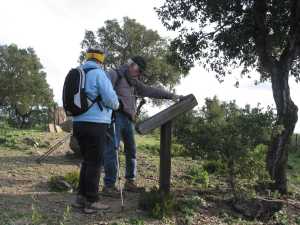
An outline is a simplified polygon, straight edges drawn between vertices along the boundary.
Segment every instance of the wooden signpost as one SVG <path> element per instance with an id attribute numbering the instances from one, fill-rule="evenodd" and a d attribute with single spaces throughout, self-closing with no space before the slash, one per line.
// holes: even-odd
<path id="1" fill-rule="evenodd" d="M 149 132 L 158 127 L 161 127 L 160 142 L 160 191 L 165 193 L 169 193 L 170 189 L 171 171 L 171 147 L 172 125 L 172 121 L 178 116 L 191 110 L 198 104 L 196 99 L 193 94 L 186 96 L 182 101 L 178 102 L 164 110 L 149 118 L 141 122 L 136 125 L 136 129 L 139 134 L 145 134 Z"/>

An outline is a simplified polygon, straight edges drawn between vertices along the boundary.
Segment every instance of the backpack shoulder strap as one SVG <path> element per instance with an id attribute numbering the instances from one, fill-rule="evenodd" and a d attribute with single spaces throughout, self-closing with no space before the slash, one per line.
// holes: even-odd
<path id="1" fill-rule="evenodd" d="M 89 71 L 97 69 L 98 68 L 88 68 L 84 69 L 80 67 L 77 68 L 80 73 L 81 73 L 83 81 L 82 79 L 82 85 L 81 87 L 84 92 L 85 92 L 86 83 L 86 75 L 87 75 Z M 100 109 L 100 111 L 103 111 L 103 107 L 101 103 L 102 99 L 101 95 L 99 95 L 94 99 L 92 99 L 85 93 L 85 95 L 89 102 L 89 108 L 90 108 L 96 103 L 97 103 Z"/>
<path id="2" fill-rule="evenodd" d="M 89 71 L 97 69 L 99 68 L 87 68 L 82 70 L 85 72 L 86 75 Z"/>

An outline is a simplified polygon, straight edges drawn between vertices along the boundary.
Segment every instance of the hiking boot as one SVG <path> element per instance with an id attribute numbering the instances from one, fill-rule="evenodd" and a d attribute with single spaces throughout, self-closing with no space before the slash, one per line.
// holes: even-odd
<path id="1" fill-rule="evenodd" d="M 120 197 L 120 193 L 118 189 L 115 186 L 109 187 L 104 186 L 101 193 L 104 196 L 115 198 L 119 198 Z"/>
<path id="2" fill-rule="evenodd" d="M 85 206 L 83 209 L 83 212 L 87 214 L 93 214 L 98 212 L 96 211 L 106 210 L 110 209 L 110 206 L 103 204 L 99 202 L 90 202 L 86 201 Z"/>
<path id="3" fill-rule="evenodd" d="M 81 195 L 77 195 L 74 202 L 72 203 L 72 207 L 77 208 L 84 208 L 86 200 L 86 199 L 85 197 Z"/>
<path id="4" fill-rule="evenodd" d="M 135 181 L 131 180 L 127 180 L 125 183 L 124 188 L 125 191 L 132 192 L 141 192 L 145 189 L 142 187 L 138 187 Z"/>

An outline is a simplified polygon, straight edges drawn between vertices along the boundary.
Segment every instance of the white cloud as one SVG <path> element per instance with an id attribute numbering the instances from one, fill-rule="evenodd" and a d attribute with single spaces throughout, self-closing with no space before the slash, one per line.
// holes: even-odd
<path id="1" fill-rule="evenodd" d="M 47 74 L 47 79 L 54 91 L 56 101 L 61 102 L 61 91 L 65 75 L 71 67 L 76 67 L 80 49 L 80 43 L 84 35 L 84 31 L 87 29 L 95 30 L 104 24 L 104 21 L 108 19 L 116 19 L 120 20 L 125 16 L 135 19 L 149 28 L 157 30 L 163 36 L 172 38 L 175 34 L 166 31 L 159 20 L 153 8 L 162 4 L 163 0 L 157 0 L 153 1 L 145 0 L 132 0 L 128 1 L 116 0 L 30 0 L 23 1 L 19 0 L 3 1 L 1 3 L 0 25 L 1 29 L 0 38 L 0 44 L 6 44 L 15 43 L 21 47 L 26 47 L 30 46 L 34 48 L 39 56 Z M 187 94 L 194 93 L 200 104 L 203 104 L 205 97 L 212 97 L 216 95 L 222 100 L 228 101 L 235 99 L 239 105 L 243 105 L 247 104 L 256 105 L 259 101 L 263 106 L 270 105 L 274 105 L 271 88 L 270 84 L 266 83 L 255 86 L 252 80 L 243 79 L 240 83 L 240 89 L 233 86 L 236 80 L 235 76 L 228 78 L 221 84 L 215 79 L 214 75 L 205 71 L 199 67 L 195 67 L 177 88 L 178 93 Z M 300 106 L 300 92 L 296 83 L 291 80 L 291 94 L 296 104 Z M 300 132 L 300 125 L 298 122 L 297 131 Z"/>

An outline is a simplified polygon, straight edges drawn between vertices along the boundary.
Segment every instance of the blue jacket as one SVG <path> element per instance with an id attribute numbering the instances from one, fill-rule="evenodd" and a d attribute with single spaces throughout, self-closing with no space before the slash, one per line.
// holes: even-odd
<path id="1" fill-rule="evenodd" d="M 73 116 L 73 122 L 88 122 L 103 123 L 110 124 L 111 122 L 112 109 L 117 110 L 119 106 L 118 98 L 113 88 L 110 80 L 107 75 L 104 71 L 100 66 L 100 65 L 93 61 L 88 61 L 80 67 L 84 69 L 95 68 L 95 69 L 89 71 L 86 75 L 86 84 L 85 89 L 87 94 L 91 99 L 95 99 L 99 95 L 103 98 L 101 103 L 103 107 L 103 111 L 101 111 L 97 103 L 96 103 L 86 112 L 78 116 Z"/>

